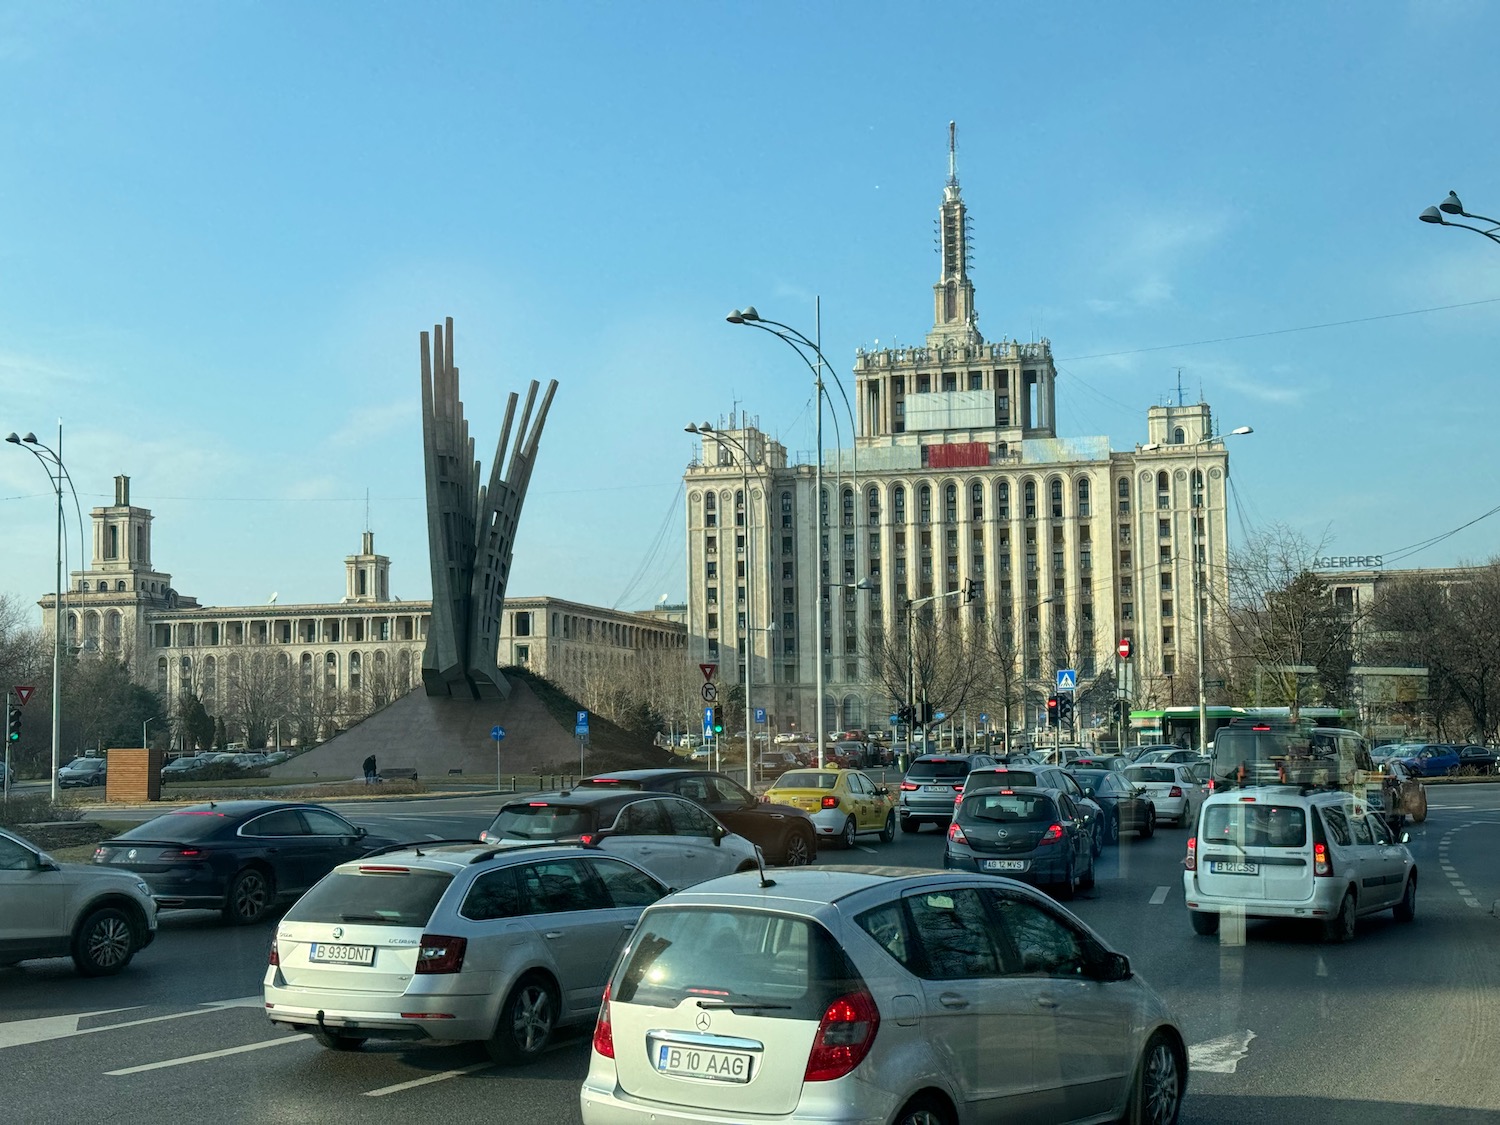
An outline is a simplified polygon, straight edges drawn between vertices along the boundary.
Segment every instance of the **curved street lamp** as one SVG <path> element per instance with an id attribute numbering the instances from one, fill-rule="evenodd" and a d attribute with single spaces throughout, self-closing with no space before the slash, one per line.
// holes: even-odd
<path id="1" fill-rule="evenodd" d="M 1500 231 L 1500 221 L 1468 212 L 1464 209 L 1461 201 L 1454 191 L 1450 191 L 1447 197 L 1437 205 L 1428 207 L 1418 215 L 1419 220 L 1428 223 L 1470 230 L 1500 244 L 1500 236 L 1495 232 Z M 1467 224 L 1449 221 L 1444 215 L 1455 215 L 1490 224 L 1487 229 Z"/>

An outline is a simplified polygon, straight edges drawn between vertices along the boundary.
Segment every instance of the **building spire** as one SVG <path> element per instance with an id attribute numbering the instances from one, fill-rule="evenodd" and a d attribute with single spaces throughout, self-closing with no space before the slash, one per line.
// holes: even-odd
<path id="1" fill-rule="evenodd" d="M 949 125 L 948 179 L 947 184 L 955 188 L 959 185 L 956 170 L 956 122 L 950 120 Z"/>
<path id="2" fill-rule="evenodd" d="M 969 224 L 958 181 L 956 165 L 956 123 L 950 120 L 948 130 L 948 172 L 938 222 L 938 242 L 941 259 L 940 279 L 934 287 L 935 310 L 934 325 L 928 339 L 930 346 L 956 342 L 979 343 L 982 339 L 977 331 L 973 287 L 967 272 L 967 255 L 969 247 Z"/>

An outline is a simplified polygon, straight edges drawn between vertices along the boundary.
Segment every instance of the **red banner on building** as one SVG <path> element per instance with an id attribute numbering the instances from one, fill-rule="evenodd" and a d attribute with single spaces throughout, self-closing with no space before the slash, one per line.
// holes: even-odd
<path id="1" fill-rule="evenodd" d="M 926 447 L 926 463 L 929 468 L 954 468 L 984 466 L 990 465 L 990 446 L 984 442 L 934 444 Z"/>

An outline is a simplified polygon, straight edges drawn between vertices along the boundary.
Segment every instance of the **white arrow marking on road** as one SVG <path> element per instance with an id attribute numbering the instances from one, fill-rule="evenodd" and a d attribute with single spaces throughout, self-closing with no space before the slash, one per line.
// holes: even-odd
<path id="1" fill-rule="evenodd" d="M 1247 1055 L 1250 1041 L 1256 1037 L 1253 1031 L 1232 1033 L 1188 1047 L 1189 1071 L 1229 1074 L 1235 1073 L 1239 1061 Z"/>
<path id="2" fill-rule="evenodd" d="M 181 1018 L 234 1007 L 263 1008 L 264 996 L 256 995 L 220 1001 L 208 1002 L 192 1010 L 85 1028 L 80 1028 L 77 1024 L 86 1019 L 136 1009 L 132 1007 L 0 1023 L 0 1049 L 95 1033 L 111 1031 Z"/>
<path id="3" fill-rule="evenodd" d="M 495 1066 L 491 1061 L 469 1065 L 465 1067 L 432 1075 L 365 1092 L 365 1096 L 379 1097 L 438 1082 Z"/>
<path id="4" fill-rule="evenodd" d="M 309 1040 L 311 1036 L 303 1034 L 295 1034 L 235 1047 L 105 1072 L 108 1076 L 122 1076 L 187 1064 L 195 1062 L 263 1049 L 270 1047 Z"/>

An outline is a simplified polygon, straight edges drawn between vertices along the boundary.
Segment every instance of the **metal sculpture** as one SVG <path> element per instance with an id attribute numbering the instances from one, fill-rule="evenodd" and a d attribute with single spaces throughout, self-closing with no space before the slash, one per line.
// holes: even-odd
<path id="1" fill-rule="evenodd" d="M 531 381 L 508 468 L 501 477 L 518 398 L 511 392 L 487 485 L 481 483 L 481 472 L 459 394 L 459 371 L 454 362 L 453 319 L 421 335 L 423 434 L 433 607 L 421 670 L 426 695 L 506 698 L 510 689 L 497 664 L 499 627 L 517 527 L 541 432 L 558 382 L 551 379 L 532 422 L 539 383 Z"/>

